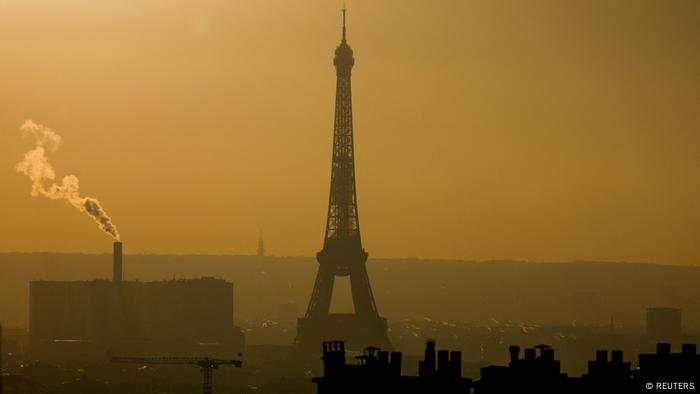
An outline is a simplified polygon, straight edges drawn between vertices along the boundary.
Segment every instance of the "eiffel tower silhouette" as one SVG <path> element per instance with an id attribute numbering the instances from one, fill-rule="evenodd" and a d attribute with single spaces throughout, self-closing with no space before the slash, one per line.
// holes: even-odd
<path id="1" fill-rule="evenodd" d="M 296 344 L 298 348 L 316 350 L 320 349 L 322 340 L 344 340 L 348 347 L 360 349 L 373 345 L 388 350 L 392 348 L 387 335 L 387 320 L 379 316 L 370 284 L 366 266 L 368 255 L 362 247 L 356 193 L 351 88 L 351 71 L 354 64 L 353 52 L 346 40 L 345 9 L 343 9 L 342 41 L 335 51 L 334 63 L 337 76 L 331 180 L 328 211 L 323 249 L 317 255 L 319 267 L 310 301 L 304 317 L 298 320 Z M 355 313 L 343 314 L 329 313 L 335 276 L 349 276 Z"/>

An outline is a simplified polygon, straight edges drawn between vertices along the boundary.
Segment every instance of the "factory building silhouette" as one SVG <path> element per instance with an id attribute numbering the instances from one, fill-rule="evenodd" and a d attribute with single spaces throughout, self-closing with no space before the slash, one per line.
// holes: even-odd
<path id="1" fill-rule="evenodd" d="M 233 325 L 233 284 L 220 279 L 206 278 L 144 282 L 123 280 L 122 242 L 114 242 L 113 280 L 71 281 L 31 281 L 29 295 L 29 344 L 32 351 L 39 354 L 60 357 L 73 355 L 77 357 L 104 352 L 138 354 L 168 354 L 179 351 L 183 354 L 230 355 L 242 351 L 244 339 L 242 331 Z"/>

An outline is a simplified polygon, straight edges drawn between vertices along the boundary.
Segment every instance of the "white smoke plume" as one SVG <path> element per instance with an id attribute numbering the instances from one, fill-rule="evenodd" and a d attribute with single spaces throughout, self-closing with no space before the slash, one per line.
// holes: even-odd
<path id="1" fill-rule="evenodd" d="M 15 166 L 16 171 L 24 174 L 31 180 L 32 184 L 31 196 L 37 196 L 41 195 L 52 199 L 65 201 L 79 210 L 88 214 L 98 225 L 104 231 L 117 240 L 121 239 L 117 230 L 110 217 L 106 213 L 97 199 L 80 195 L 78 178 L 73 175 L 64 176 L 59 184 L 55 182 L 56 174 L 46 155 L 46 150 L 56 151 L 61 143 L 61 137 L 49 128 L 27 119 L 20 128 L 24 136 L 34 137 L 36 147 L 24 155 L 24 159 Z"/>

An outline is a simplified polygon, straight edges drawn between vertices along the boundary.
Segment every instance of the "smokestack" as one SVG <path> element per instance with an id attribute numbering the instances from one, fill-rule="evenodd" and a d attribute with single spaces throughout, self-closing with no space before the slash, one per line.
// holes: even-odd
<path id="1" fill-rule="evenodd" d="M 122 259 L 122 242 L 116 241 L 113 245 L 113 282 L 117 283 L 122 281 L 123 276 Z"/>

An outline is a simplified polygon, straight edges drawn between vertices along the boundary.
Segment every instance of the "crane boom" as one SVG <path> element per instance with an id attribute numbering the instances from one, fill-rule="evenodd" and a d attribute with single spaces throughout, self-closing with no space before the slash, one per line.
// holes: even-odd
<path id="1" fill-rule="evenodd" d="M 233 365 L 239 369 L 242 365 L 242 361 L 238 360 L 227 360 L 202 357 L 113 357 L 110 361 L 116 363 L 149 364 L 183 364 L 200 365 L 203 363 L 214 365 Z"/>
<path id="2" fill-rule="evenodd" d="M 124 363 L 148 365 L 155 364 L 186 365 L 195 365 L 200 367 L 203 379 L 203 394 L 212 394 L 213 390 L 212 378 L 213 370 L 218 368 L 221 365 L 232 365 L 237 368 L 242 368 L 242 360 L 228 360 L 203 357 L 113 357 L 110 361 L 116 363 Z"/>

